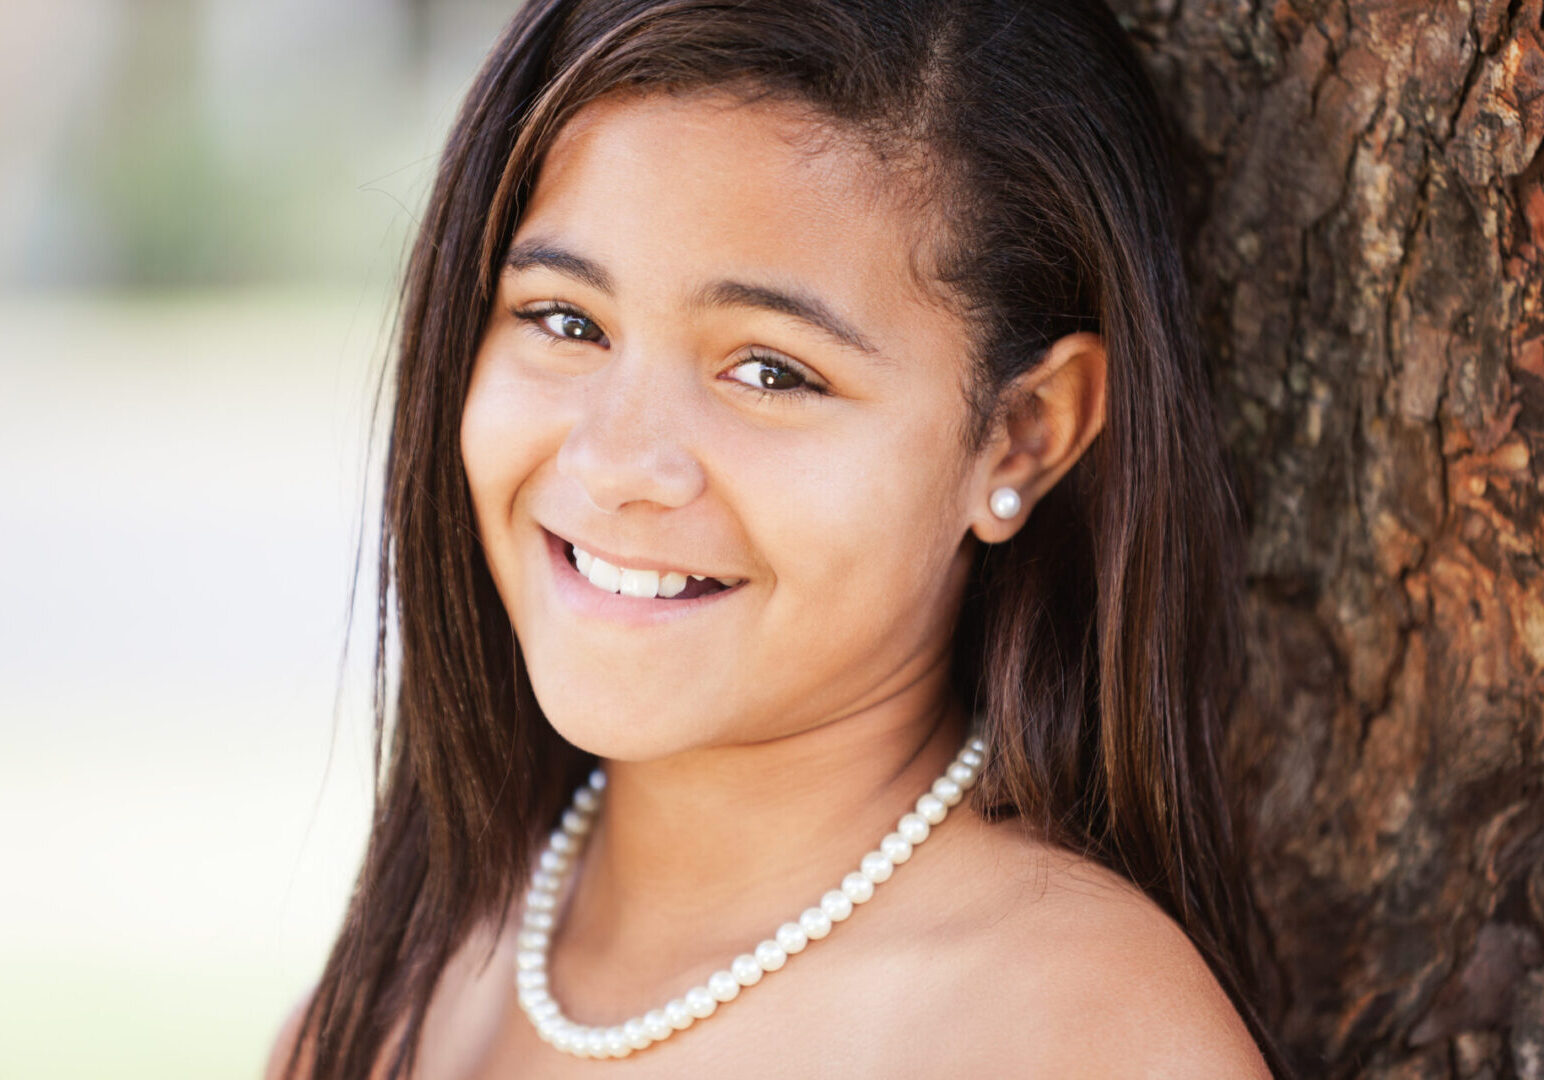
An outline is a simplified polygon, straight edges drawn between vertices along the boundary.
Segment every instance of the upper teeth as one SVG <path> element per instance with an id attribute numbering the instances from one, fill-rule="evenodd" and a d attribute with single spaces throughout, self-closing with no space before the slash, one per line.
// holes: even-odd
<path id="1" fill-rule="evenodd" d="M 598 588 L 628 596 L 646 598 L 662 597 L 670 598 L 678 595 L 685 589 L 688 577 L 702 581 L 706 575 L 672 571 L 640 570 L 616 566 L 575 546 L 573 550 L 578 571 Z M 728 588 L 740 583 L 740 578 L 714 578 Z"/>

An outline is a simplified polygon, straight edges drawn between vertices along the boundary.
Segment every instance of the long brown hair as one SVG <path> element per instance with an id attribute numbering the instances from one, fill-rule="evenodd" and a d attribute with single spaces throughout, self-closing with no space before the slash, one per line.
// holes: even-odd
<path id="1" fill-rule="evenodd" d="M 300 1027 L 316 1079 L 363 1078 L 385 1053 L 392 1079 L 409 1074 L 432 993 L 448 960 L 478 920 L 507 912 L 536 843 L 593 760 L 555 734 L 532 696 L 519 649 L 482 555 L 459 451 L 459 417 L 503 256 L 551 137 L 578 108 L 605 93 L 730 87 L 809 105 L 831 130 L 859 136 L 880 155 L 915 162 L 943 232 L 931 270 L 972 329 L 971 441 L 988 431 L 1008 385 L 1064 334 L 1090 329 L 1102 335 L 1108 360 L 1106 429 L 1009 543 L 979 546 L 957 632 L 954 665 L 992 751 L 971 805 L 987 817 L 1010 815 L 1128 876 L 1182 925 L 1216 974 L 1279 1075 L 1287 1070 L 1259 1014 L 1255 919 L 1218 758 L 1221 722 L 1239 685 L 1240 524 L 1219 441 L 1178 244 L 1168 121 L 1124 32 L 1103 3 L 1083 0 L 528 0 L 489 55 L 453 127 L 405 277 L 380 550 L 375 702 L 377 801 L 367 852 L 342 929 Z M 395 616 L 401 676 L 388 722 L 388 628 Z"/>

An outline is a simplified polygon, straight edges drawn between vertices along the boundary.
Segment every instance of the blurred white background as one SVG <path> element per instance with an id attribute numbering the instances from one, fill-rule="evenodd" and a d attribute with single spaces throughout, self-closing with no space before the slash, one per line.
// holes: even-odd
<path id="1" fill-rule="evenodd" d="M 279 1020 L 319 972 L 363 849 L 370 787 L 369 682 L 381 432 L 367 453 L 372 397 L 387 351 L 395 285 L 453 110 L 515 3 L 440 0 L 6 0 L 0 3 L 0 1078 L 256 1078 Z M 362 544 L 359 591 L 344 661 L 356 545 Z"/>

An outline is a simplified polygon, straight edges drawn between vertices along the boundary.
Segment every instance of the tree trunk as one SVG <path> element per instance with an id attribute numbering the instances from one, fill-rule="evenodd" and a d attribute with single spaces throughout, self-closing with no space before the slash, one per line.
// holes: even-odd
<path id="1" fill-rule="evenodd" d="M 1544 1077 L 1544 385 L 1544 0 L 1116 0 L 1190 146 L 1191 272 L 1250 523 L 1251 678 L 1228 739 L 1236 781 L 1249 809 L 1254 879 L 1283 975 L 1277 1025 L 1308 1077 Z"/>

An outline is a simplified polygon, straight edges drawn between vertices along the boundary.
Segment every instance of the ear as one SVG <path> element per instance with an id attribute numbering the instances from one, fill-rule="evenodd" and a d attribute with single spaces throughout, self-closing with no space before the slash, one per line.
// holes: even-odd
<path id="1" fill-rule="evenodd" d="M 996 543 L 1007 540 L 1021 528 L 1031 509 L 1071 468 L 1103 428 L 1105 421 L 1106 353 L 1100 336 L 1082 331 L 1057 339 L 1034 368 L 1022 374 L 1004 389 L 1002 411 L 987 442 L 976 459 L 968 493 L 969 526 L 983 542 Z M 988 506 L 991 493 L 1004 486 L 1017 490 L 1022 504 L 1017 514 L 1007 521 L 996 517 Z"/>

